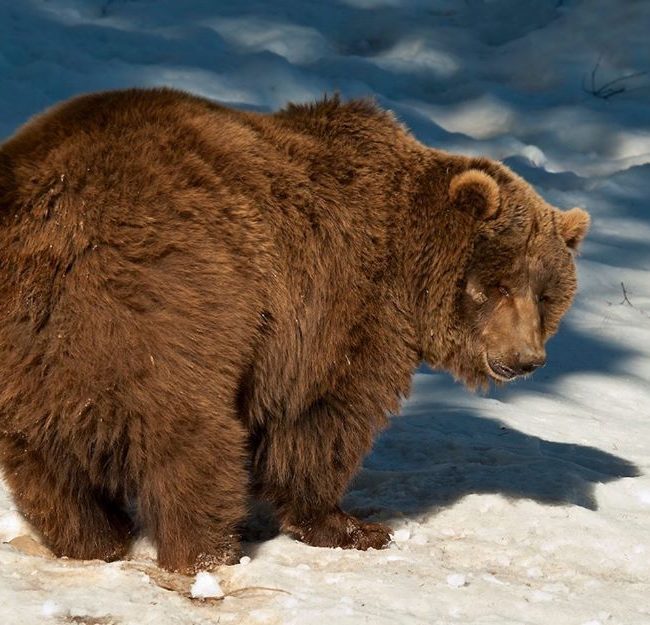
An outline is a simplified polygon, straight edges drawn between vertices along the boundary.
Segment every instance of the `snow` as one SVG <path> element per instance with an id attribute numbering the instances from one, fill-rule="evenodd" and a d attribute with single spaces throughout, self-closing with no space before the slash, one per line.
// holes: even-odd
<path id="1" fill-rule="evenodd" d="M 379 440 L 345 498 L 345 506 L 369 519 L 392 524 L 394 540 L 387 550 L 363 552 L 310 548 L 284 536 L 245 545 L 242 562 L 215 573 L 224 597 L 192 600 L 193 579 L 163 573 L 154 565 L 155 548 L 144 539 L 137 541 L 129 560 L 110 564 L 46 558 L 27 522 L 16 512 L 6 489 L 0 485 L 0 561 L 0 622 L 7 625 L 32 625 L 39 622 L 179 625 L 229 623 L 420 625 L 424 623 L 566 625 L 647 625 L 650 621 L 650 414 L 650 75 L 638 75 L 618 83 L 625 91 L 605 99 L 589 93 L 620 77 L 650 71 L 650 3 L 601 0 L 343 0 L 328 2 L 237 0 L 24 0 L 0 0 L 0 139 L 45 107 L 77 93 L 126 86 L 168 84 L 249 109 L 268 110 L 337 90 L 346 97 L 373 94 L 404 121 L 421 141 L 441 148 L 502 159 L 559 207 L 586 206 L 594 223 L 579 260 L 580 293 L 558 336 L 549 345 L 549 364 L 530 379 L 480 396 L 472 395 L 443 375 L 421 368 L 414 377 L 413 394 Z"/>
<path id="2" fill-rule="evenodd" d="M 46 617 L 53 617 L 61 615 L 63 613 L 63 609 L 59 604 L 52 600 L 48 600 L 43 603 L 41 614 Z"/>
<path id="3" fill-rule="evenodd" d="M 197 598 L 201 599 L 210 598 L 220 598 L 224 596 L 224 593 L 220 586 L 218 579 L 212 574 L 208 572 L 199 572 L 196 576 L 196 578 L 190 589 L 190 594 L 192 598 Z"/>
<path id="4" fill-rule="evenodd" d="M 404 542 L 409 540 L 410 536 L 410 532 L 408 528 L 402 528 L 393 532 L 392 539 L 397 542 Z"/>
<path id="5" fill-rule="evenodd" d="M 449 574 L 446 579 L 448 585 L 453 588 L 459 588 L 463 587 L 468 584 L 465 575 L 458 573 L 453 574 Z M 491 576 L 486 579 L 489 581 L 497 580 Z"/>

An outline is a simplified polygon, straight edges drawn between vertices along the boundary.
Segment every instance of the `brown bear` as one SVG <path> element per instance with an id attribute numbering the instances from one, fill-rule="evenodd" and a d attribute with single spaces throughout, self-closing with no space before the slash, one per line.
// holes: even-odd
<path id="1" fill-rule="evenodd" d="M 156 541 L 160 566 L 187 574 L 238 560 L 238 532 L 251 495 L 273 504 L 284 531 L 310 545 L 365 549 L 389 542 L 389 528 L 355 519 L 338 508 L 341 497 L 376 435 L 408 392 L 412 371 L 422 361 L 449 371 L 472 387 L 525 375 L 544 363 L 544 345 L 569 307 L 576 288 L 573 253 L 588 228 L 589 216 L 578 208 L 563 213 L 547 204 L 527 183 L 497 161 L 450 154 L 421 145 L 391 115 L 366 100 L 343 103 L 334 97 L 312 105 L 292 105 L 272 115 L 237 111 L 182 92 L 160 88 L 87 95 L 62 104 L 31 120 L 0 148 L 0 462 L 17 506 L 58 556 L 113 560 L 125 556 L 136 527 L 142 527 Z"/>

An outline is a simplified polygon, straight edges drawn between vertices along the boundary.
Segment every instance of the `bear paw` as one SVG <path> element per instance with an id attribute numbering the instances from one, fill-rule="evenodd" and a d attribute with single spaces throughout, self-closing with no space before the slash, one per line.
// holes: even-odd
<path id="1" fill-rule="evenodd" d="M 306 521 L 293 522 L 289 521 L 282 524 L 282 529 L 292 537 L 312 546 L 322 547 L 366 550 L 370 548 L 381 549 L 390 543 L 390 528 L 382 524 L 365 522 L 338 509 L 329 513 L 312 518 Z"/>
<path id="2" fill-rule="evenodd" d="M 202 571 L 211 571 L 225 565 L 232 565 L 238 563 L 242 554 L 238 540 L 233 537 L 219 546 L 213 546 L 198 553 L 190 553 L 179 544 L 176 549 L 168 545 L 158 549 L 158 563 L 160 567 L 170 572 L 193 576 Z"/>

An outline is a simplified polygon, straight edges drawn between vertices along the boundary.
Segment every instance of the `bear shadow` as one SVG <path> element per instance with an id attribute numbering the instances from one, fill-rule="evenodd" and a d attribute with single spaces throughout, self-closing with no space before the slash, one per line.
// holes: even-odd
<path id="1" fill-rule="evenodd" d="M 405 403 L 401 414 L 392 419 L 390 427 L 379 437 L 345 498 L 345 507 L 360 514 L 378 519 L 391 519 L 428 513 L 450 505 L 469 494 L 496 493 L 512 499 L 529 499 L 550 505 L 574 505 L 593 510 L 599 509 L 594 489 L 598 484 L 641 475 L 640 468 L 631 461 L 594 447 L 567 442 L 555 442 L 519 431 L 493 417 L 502 406 L 512 414 L 508 400 L 521 394 L 552 397 L 562 403 L 562 414 L 556 417 L 545 414 L 547 420 L 571 418 L 571 402 L 563 400 L 561 382 L 570 374 L 630 375 L 624 365 L 627 359 L 636 355 L 632 350 L 566 324 L 548 347 L 549 365 L 530 379 L 491 391 L 488 397 L 472 396 L 447 375 L 434 373 L 423 367 L 418 370 L 413 396 Z M 483 407 L 490 416 L 481 415 Z"/>
<path id="2" fill-rule="evenodd" d="M 640 476 L 640 469 L 630 461 L 590 446 L 554 442 L 513 429 L 496 419 L 479 416 L 466 409 L 436 404 L 412 408 L 404 415 L 394 419 L 390 428 L 379 439 L 345 498 L 345 507 L 361 516 L 384 520 L 433 512 L 450 505 L 470 494 L 499 494 L 511 499 L 528 499 L 551 505 L 575 505 L 592 510 L 598 509 L 594 486 L 621 478 Z"/>

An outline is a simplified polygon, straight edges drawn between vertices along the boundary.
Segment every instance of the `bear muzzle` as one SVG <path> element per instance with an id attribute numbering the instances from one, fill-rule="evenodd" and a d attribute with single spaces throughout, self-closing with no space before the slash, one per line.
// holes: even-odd
<path id="1" fill-rule="evenodd" d="M 529 288 L 523 292 L 513 295 L 508 292 L 496 305 L 483 330 L 482 335 L 487 373 L 493 378 L 499 381 L 508 381 L 530 374 L 545 364 L 546 356 L 544 345 L 544 338 L 537 298 L 535 298 Z"/>
<path id="2" fill-rule="evenodd" d="M 516 378 L 528 375 L 532 373 L 539 368 L 544 366 L 546 362 L 545 350 L 536 347 L 524 346 L 518 351 L 513 352 L 506 356 L 496 356 L 492 357 L 486 353 L 485 360 L 486 367 L 490 376 L 499 381 L 510 381 Z"/>

